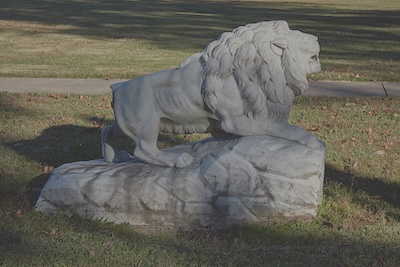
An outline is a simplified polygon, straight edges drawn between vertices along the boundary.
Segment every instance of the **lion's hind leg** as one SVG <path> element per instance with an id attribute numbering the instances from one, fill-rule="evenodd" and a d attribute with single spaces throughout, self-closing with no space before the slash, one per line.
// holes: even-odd
<path id="1" fill-rule="evenodd" d="M 123 162 L 128 160 L 131 158 L 129 154 L 125 151 L 118 151 L 117 146 L 117 140 L 125 135 L 123 133 L 116 122 L 114 122 L 114 123 L 110 125 L 103 128 L 101 132 L 102 151 L 102 155 L 106 162 Z"/>
<path id="2" fill-rule="evenodd" d="M 150 104 L 146 105 L 138 105 L 134 106 L 135 110 L 130 114 L 124 114 L 120 115 L 116 113 L 116 120 L 124 135 L 132 139 L 135 144 L 133 155 L 138 159 L 142 161 L 153 165 L 182 168 L 190 165 L 193 161 L 193 157 L 187 153 L 172 152 L 162 151 L 157 147 L 157 142 L 160 129 L 160 116 L 157 112 L 153 112 L 158 108 Z"/>

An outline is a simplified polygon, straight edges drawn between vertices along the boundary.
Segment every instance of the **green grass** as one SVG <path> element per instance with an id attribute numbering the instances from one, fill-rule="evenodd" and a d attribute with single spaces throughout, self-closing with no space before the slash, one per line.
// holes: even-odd
<path id="1" fill-rule="evenodd" d="M 221 232 L 211 229 L 193 229 L 189 231 L 169 232 L 84 220 L 77 217 L 52 216 L 35 212 L 33 206 L 52 168 L 68 162 L 100 158 L 100 129 L 113 119 L 109 95 L 12 94 L 0 93 L 0 265 L 5 266 L 327 266 L 400 266 L 400 260 L 400 124 L 400 100 L 396 98 L 351 98 L 345 99 L 306 97 L 298 98 L 293 107 L 290 121 L 312 132 L 326 143 L 326 169 L 323 201 L 316 219 L 311 222 L 295 222 L 233 227 Z M 15 0 L 0 2 L 0 76 L 17 77 L 128 78 L 179 65 L 188 55 L 200 51 L 222 32 L 247 23 L 264 20 L 285 19 L 293 27 L 320 37 L 323 72 L 310 78 L 321 79 L 363 81 L 400 81 L 400 29 L 398 21 L 400 6 L 398 0 L 346 0 L 228 1 L 30 1 Z M 201 135 L 162 135 L 159 144 L 164 147 L 198 139 Z M 130 146 L 129 139 L 123 145 Z"/>
<path id="2" fill-rule="evenodd" d="M 400 29 L 398 19 L 400 15 L 400 3 L 396 0 L 359 0 L 347 1 L 343 0 L 261 1 L 195 1 L 161 1 L 50 1 L 40 0 L 34 1 L 17 0 L 0 2 L 0 76 L 11 77 L 131 78 L 159 70 L 178 66 L 186 57 L 201 50 L 224 31 L 229 31 L 238 26 L 257 21 L 282 19 L 287 20 L 292 28 L 317 35 L 320 40 L 323 72 L 310 78 L 317 79 L 363 81 L 400 81 Z"/>
<path id="3" fill-rule="evenodd" d="M 5 266 L 199 266 L 400 266 L 400 178 L 400 140 L 399 131 L 400 100 L 396 98 L 350 98 L 346 99 L 307 97 L 297 98 L 292 111 L 290 121 L 314 133 L 326 143 L 326 170 L 323 201 L 316 219 L 311 222 L 294 222 L 247 226 L 236 226 L 223 231 L 208 229 L 163 232 L 159 229 L 148 230 L 136 227 L 84 220 L 77 217 L 52 216 L 32 211 L 40 190 L 48 178 L 51 168 L 69 162 L 100 158 L 100 129 L 113 119 L 110 107 L 111 95 L 18 94 L 0 93 L 0 151 L 2 158 L 0 165 L 0 265 Z M 199 138 L 199 135 L 177 136 L 161 135 L 160 142 L 165 146 Z"/>

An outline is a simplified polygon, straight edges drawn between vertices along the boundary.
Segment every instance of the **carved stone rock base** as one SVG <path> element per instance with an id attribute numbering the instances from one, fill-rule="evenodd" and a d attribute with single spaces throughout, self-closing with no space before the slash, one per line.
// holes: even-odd
<path id="1" fill-rule="evenodd" d="M 117 223 L 127 222 L 133 225 L 148 226 L 169 226 L 180 227 L 209 226 L 223 228 L 233 224 L 278 221 L 284 219 L 310 219 L 315 216 L 322 197 L 325 149 L 323 145 L 317 150 L 287 140 L 265 136 L 254 136 L 228 140 L 219 140 L 211 139 L 200 142 L 176 146 L 167 151 L 186 151 L 195 157 L 192 165 L 183 169 L 154 166 L 136 161 L 115 164 L 97 160 L 65 164 L 55 169 L 42 191 L 36 205 L 38 211 L 53 213 L 58 212 L 77 214 L 85 218 L 100 219 Z"/>

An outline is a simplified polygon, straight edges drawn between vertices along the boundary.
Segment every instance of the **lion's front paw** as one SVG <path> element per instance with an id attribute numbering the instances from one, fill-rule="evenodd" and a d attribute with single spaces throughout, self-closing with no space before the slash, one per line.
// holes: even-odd
<path id="1" fill-rule="evenodd" d="M 310 134 L 310 135 L 305 138 L 304 139 L 300 141 L 300 143 L 309 147 L 313 149 L 319 149 L 321 147 L 321 143 L 315 136 Z"/>
<path id="2" fill-rule="evenodd" d="M 128 161 L 132 159 L 132 157 L 128 152 L 124 151 L 118 151 L 113 160 L 114 163 L 119 163 Z"/>
<path id="3" fill-rule="evenodd" d="M 175 166 L 178 168 L 183 168 L 188 166 L 192 163 L 194 158 L 189 154 L 188 153 L 184 153 L 180 155 L 176 158 Z"/>

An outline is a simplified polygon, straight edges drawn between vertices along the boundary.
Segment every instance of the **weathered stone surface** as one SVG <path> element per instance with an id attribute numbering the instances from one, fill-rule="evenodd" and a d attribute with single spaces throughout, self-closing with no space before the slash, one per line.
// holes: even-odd
<path id="1" fill-rule="evenodd" d="M 321 201 L 324 172 L 324 145 L 319 149 L 314 149 L 287 140 L 265 136 L 253 136 L 227 140 L 210 139 L 198 143 L 186 144 L 169 149 L 170 152 L 187 152 L 195 158 L 190 167 L 182 168 L 159 167 L 133 160 L 129 162 L 115 164 L 99 160 L 65 164 L 55 169 L 42 191 L 35 208 L 43 212 L 55 212 L 60 211 L 94 219 L 102 219 L 118 223 L 127 222 L 134 225 L 163 226 L 204 226 L 225 227 L 232 224 L 261 222 L 289 218 L 313 218 Z"/>
<path id="2" fill-rule="evenodd" d="M 161 71 L 146 75 L 127 81 L 111 85 L 113 93 L 113 106 L 115 121 L 102 129 L 102 150 L 104 159 L 109 162 L 120 162 L 118 141 L 123 135 L 131 138 L 135 143 L 134 155 L 142 161 L 153 165 L 183 168 L 192 164 L 193 158 L 189 153 L 168 153 L 160 151 L 156 145 L 160 131 L 174 133 L 197 133 L 210 132 L 214 136 L 228 133 L 238 136 L 251 136 L 268 135 L 304 144 L 314 149 L 319 149 L 320 144 L 316 137 L 302 128 L 288 124 L 289 112 L 295 96 L 301 95 L 308 87 L 307 74 L 319 72 L 321 68 L 319 57 L 320 47 L 317 36 L 290 29 L 286 21 L 266 21 L 238 27 L 231 32 L 222 33 L 218 39 L 210 43 L 202 52 L 190 56 L 180 67 Z"/>

